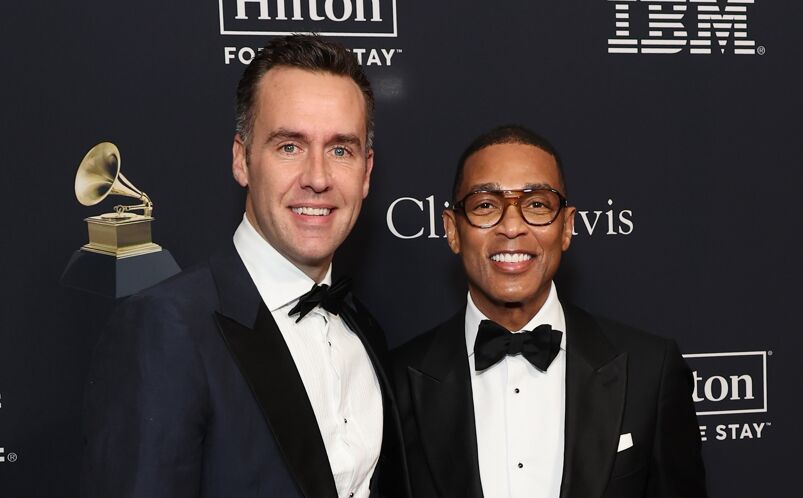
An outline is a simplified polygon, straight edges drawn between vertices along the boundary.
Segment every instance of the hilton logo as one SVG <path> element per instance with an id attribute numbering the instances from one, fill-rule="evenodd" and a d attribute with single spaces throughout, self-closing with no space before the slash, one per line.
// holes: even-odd
<path id="1" fill-rule="evenodd" d="M 608 38 L 608 53 L 623 54 L 675 54 L 685 50 L 692 54 L 727 53 L 741 55 L 764 55 L 764 46 L 756 46 L 755 41 L 748 39 L 748 5 L 754 4 L 754 0 L 607 0 L 614 5 L 615 25 L 615 38 Z"/>
<path id="2" fill-rule="evenodd" d="M 746 413 L 760 413 L 767 412 L 767 351 L 708 353 L 683 355 L 693 372 L 694 385 L 693 398 L 698 416 Z"/>
<path id="3" fill-rule="evenodd" d="M 220 34 L 227 35 L 285 35 L 304 32 L 314 32 L 324 36 L 369 37 L 397 37 L 396 0 L 219 0 Z"/>

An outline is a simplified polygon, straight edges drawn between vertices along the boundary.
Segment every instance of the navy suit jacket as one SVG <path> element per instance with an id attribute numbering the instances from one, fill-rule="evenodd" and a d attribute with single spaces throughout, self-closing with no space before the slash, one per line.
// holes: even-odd
<path id="1" fill-rule="evenodd" d="M 322 437 L 300 376 L 276 324 L 232 245 L 225 253 L 122 302 L 94 352 L 85 398 L 82 496 L 86 498 L 169 498 L 190 497 L 221 498 L 337 498 L 336 490 Z M 381 387 L 385 414 L 382 453 L 371 483 L 371 496 L 399 496 L 409 496 L 397 408 L 383 365 L 387 353 L 383 332 L 354 298 L 340 316 L 361 339 L 372 362 Z"/>
<path id="2" fill-rule="evenodd" d="M 593 316 L 573 306 L 564 305 L 567 329 L 565 444 L 560 498 L 706 498 L 705 477 L 700 451 L 700 437 L 692 400 L 692 376 L 674 342 Z M 482 498 L 471 381 L 465 341 L 464 318 L 466 312 L 461 311 L 443 324 L 411 341 L 394 352 L 393 370 L 404 431 L 412 489 L 416 498 Z M 620 434 L 631 433 L 633 447 L 617 452 Z"/>

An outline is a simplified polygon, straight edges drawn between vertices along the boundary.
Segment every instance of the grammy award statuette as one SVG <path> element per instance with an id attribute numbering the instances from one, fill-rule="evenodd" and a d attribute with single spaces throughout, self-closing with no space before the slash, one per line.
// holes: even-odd
<path id="1" fill-rule="evenodd" d="M 151 241 L 151 224 L 153 220 L 153 203 L 145 193 L 135 187 L 120 171 L 120 154 L 118 148 L 110 142 L 103 142 L 92 148 L 86 155 L 80 164 L 75 179 L 75 193 L 79 202 L 86 206 L 96 205 L 110 195 L 118 195 L 136 198 L 141 203 L 134 205 L 117 205 L 114 212 L 90 217 L 85 219 L 88 228 L 89 242 L 83 246 L 82 250 L 123 258 L 160 251 L 161 247 Z M 137 215 L 132 211 L 142 211 Z"/>
<path id="2" fill-rule="evenodd" d="M 76 196 L 81 205 L 90 206 L 98 204 L 109 196 L 124 196 L 136 199 L 139 204 L 119 204 L 114 207 L 114 211 L 85 218 L 89 241 L 74 254 L 62 276 L 61 282 L 65 285 L 112 297 L 123 297 L 149 286 L 178 272 L 179 268 L 168 251 L 152 242 L 153 203 L 146 193 L 136 187 L 121 173 L 121 156 L 117 147 L 111 142 L 102 142 L 93 147 L 79 164 L 74 186 Z"/>

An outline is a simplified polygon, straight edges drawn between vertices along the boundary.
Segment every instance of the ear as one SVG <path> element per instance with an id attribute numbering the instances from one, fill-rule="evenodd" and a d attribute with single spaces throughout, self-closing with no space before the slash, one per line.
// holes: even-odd
<path id="1" fill-rule="evenodd" d="M 453 210 L 449 209 L 445 209 L 442 214 L 442 219 L 444 228 L 449 246 L 453 253 L 458 254 L 460 253 L 460 240 L 457 228 L 455 215 Z"/>
<path id="2" fill-rule="evenodd" d="M 570 207 L 565 208 L 563 215 L 564 223 L 563 221 L 562 244 L 562 250 L 565 251 L 569 248 L 571 241 L 572 236 L 574 229 L 574 222 L 576 211 L 575 207 L 570 206 Z"/>
<path id="3" fill-rule="evenodd" d="M 232 146 L 232 174 L 236 182 L 243 187 L 247 187 L 248 183 L 248 176 L 247 153 L 246 147 L 242 139 L 239 134 L 236 134 Z"/>
<path id="4" fill-rule="evenodd" d="M 370 179 L 373 167 L 374 161 L 374 149 L 372 148 L 367 151 L 366 156 L 366 166 L 364 179 L 363 184 L 363 194 L 362 196 L 364 200 L 369 192 L 370 183 Z"/>

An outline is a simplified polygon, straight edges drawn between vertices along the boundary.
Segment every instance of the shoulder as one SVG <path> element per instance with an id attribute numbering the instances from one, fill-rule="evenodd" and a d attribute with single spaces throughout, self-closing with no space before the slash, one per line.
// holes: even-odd
<path id="1" fill-rule="evenodd" d="M 564 305 L 567 321 L 572 317 L 574 322 L 590 322 L 617 350 L 624 351 L 642 352 L 647 351 L 664 352 L 669 345 L 674 344 L 672 340 L 616 320 L 590 313 L 573 305 Z M 585 333 L 586 331 L 569 329 L 567 334 L 580 333 Z"/>
<path id="2" fill-rule="evenodd" d="M 600 334 L 605 342 L 611 347 L 613 354 L 627 353 L 628 357 L 628 368 L 631 373 L 637 372 L 640 378 L 639 382 L 648 383 L 658 382 L 658 379 L 667 374 L 685 376 L 689 371 L 674 339 L 663 337 L 609 318 L 593 315 L 573 306 L 569 305 L 564 307 L 567 317 L 567 323 L 580 323 L 581 327 L 574 328 L 567 326 L 570 344 L 580 339 L 576 334 Z"/>
<path id="3" fill-rule="evenodd" d="M 151 287 L 137 293 L 119 303 L 121 307 L 145 307 L 163 305 L 167 306 L 182 307 L 197 305 L 214 298 L 216 294 L 214 280 L 208 265 L 202 264 L 187 269 Z"/>
<path id="4" fill-rule="evenodd" d="M 212 310 L 215 296 L 205 289 L 214 286 L 208 271 L 201 266 L 186 270 L 163 282 L 129 297 L 119 303 L 100 335 L 94 350 L 91 371 L 92 377 L 96 380 L 105 377 L 123 379 L 130 385 L 147 385 L 153 387 L 167 377 L 192 376 L 201 371 L 199 349 L 216 335 L 211 333 L 216 327 Z M 140 378 L 138 382 L 130 376 L 138 372 Z"/>
<path id="5" fill-rule="evenodd" d="M 182 329 L 182 323 L 187 325 L 212 316 L 212 312 L 217 306 L 218 300 L 213 277 L 207 265 L 199 265 L 188 269 L 156 285 L 131 296 L 118 303 L 110 320 L 109 329 L 118 331 L 135 330 L 142 334 L 160 334 L 165 330 L 176 331 Z"/>

